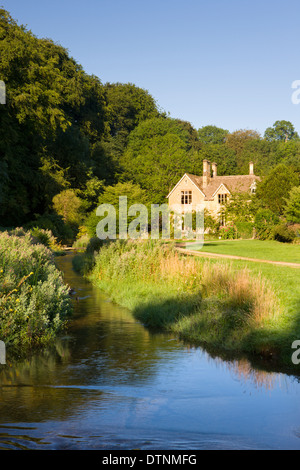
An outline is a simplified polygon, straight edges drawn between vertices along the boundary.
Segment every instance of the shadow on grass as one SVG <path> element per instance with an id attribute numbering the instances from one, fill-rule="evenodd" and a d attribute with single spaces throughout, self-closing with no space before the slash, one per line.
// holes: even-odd
<path id="1" fill-rule="evenodd" d="M 285 328 L 278 329 L 270 328 L 250 328 L 247 322 L 248 314 L 247 310 L 239 309 L 225 300 L 221 300 L 216 298 L 202 299 L 200 295 L 185 295 L 180 298 L 173 297 L 166 299 L 141 304 L 134 309 L 133 316 L 151 331 L 163 330 L 172 332 L 187 345 L 191 346 L 200 347 L 214 358 L 230 361 L 246 358 L 253 367 L 271 372 L 279 372 L 293 375 L 300 380 L 300 365 L 293 364 L 292 359 L 293 352 L 292 345 L 294 340 L 300 340 L 300 298 L 295 307 L 297 312 L 293 321 L 287 324 Z"/>
<path id="2" fill-rule="evenodd" d="M 152 302 L 143 303 L 137 306 L 132 312 L 134 317 L 147 327 L 153 329 L 161 329 L 168 330 L 172 329 L 172 326 L 181 319 L 191 315 L 201 308 L 202 297 L 200 293 L 198 294 L 186 294 L 179 297 L 172 297 Z"/>
<path id="3" fill-rule="evenodd" d="M 202 298 L 200 291 L 199 294 L 182 295 L 180 298 L 176 297 L 139 304 L 133 311 L 133 316 L 148 328 L 154 330 L 161 329 L 175 333 L 182 339 L 196 345 L 211 345 L 214 347 L 230 350 L 235 348 L 231 347 L 236 343 L 238 351 L 241 344 L 241 338 L 246 335 L 248 331 L 245 327 L 248 316 L 249 307 L 238 308 L 230 302 L 225 299 L 211 298 Z"/>

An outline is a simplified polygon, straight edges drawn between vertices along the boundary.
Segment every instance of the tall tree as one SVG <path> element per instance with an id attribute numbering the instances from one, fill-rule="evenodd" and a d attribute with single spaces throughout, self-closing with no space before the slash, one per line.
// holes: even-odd
<path id="1" fill-rule="evenodd" d="M 158 117 L 159 113 L 156 102 L 149 92 L 131 83 L 124 84 L 118 83 L 106 83 L 104 87 L 107 104 L 107 126 L 111 141 L 113 142 L 116 154 L 119 155 L 123 152 L 126 145 L 129 134 L 138 124 L 147 119 Z"/>
<path id="2" fill-rule="evenodd" d="M 205 144 L 220 144 L 224 143 L 226 138 L 227 134 L 229 134 L 229 131 L 218 127 L 214 125 L 206 125 L 208 126 L 204 126 L 198 130 L 198 134 L 199 140 Z"/>
<path id="3" fill-rule="evenodd" d="M 86 74 L 81 67 L 70 57 L 65 49 L 48 39 L 39 39 L 23 26 L 18 26 L 5 9 L 0 9 L 0 66 L 1 78 L 6 84 L 6 105 L 0 106 L 0 167 L 4 173 L 4 179 L 0 187 L 0 213 L 3 225 L 21 224 L 35 214 L 45 211 L 53 193 L 70 185 L 74 187 L 84 185 L 90 166 L 90 152 L 93 145 L 105 135 L 106 106 L 103 86 L 98 78 Z M 48 185 L 48 196 L 45 198 L 44 189 Z M 58 180 L 63 184 L 57 186 Z"/>
<path id="4" fill-rule="evenodd" d="M 268 127 L 265 131 L 264 136 L 265 139 L 269 141 L 282 141 L 286 142 L 290 140 L 296 140 L 300 139 L 298 134 L 295 130 L 294 126 L 290 121 L 280 120 L 282 121 L 277 120 L 273 125 L 272 127 Z"/>
<path id="5" fill-rule="evenodd" d="M 228 147 L 235 151 L 238 156 L 241 154 L 247 142 L 251 141 L 252 140 L 259 140 L 261 137 L 259 133 L 257 131 L 253 130 L 244 129 L 240 129 L 226 135 L 226 137 L 225 142 Z"/>
<path id="6" fill-rule="evenodd" d="M 299 224 L 300 222 L 300 186 L 296 187 L 295 187 L 290 191 L 288 199 L 286 201 L 286 205 L 284 213 L 288 222 L 290 222 Z"/>
<path id="7" fill-rule="evenodd" d="M 292 188 L 299 185 L 299 176 L 291 168 L 286 166 L 283 164 L 279 164 L 269 173 L 267 177 L 262 180 L 257 186 L 256 196 L 261 203 L 263 207 L 270 209 L 275 214 L 279 216 L 283 214 L 286 203 L 286 200 Z"/>
<path id="8" fill-rule="evenodd" d="M 199 160 L 198 154 L 193 147 L 193 142 L 186 126 L 181 123 L 180 121 L 168 118 L 155 118 L 142 123 L 131 133 L 126 151 L 121 160 L 124 170 L 124 175 L 129 179 L 140 185 L 144 189 L 146 189 L 151 201 L 158 203 L 165 202 L 165 198 L 172 187 L 185 172 L 193 172 Z"/>

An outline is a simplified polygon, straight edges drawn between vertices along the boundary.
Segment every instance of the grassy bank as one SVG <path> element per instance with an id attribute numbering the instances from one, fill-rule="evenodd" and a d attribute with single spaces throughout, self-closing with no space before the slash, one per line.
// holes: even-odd
<path id="1" fill-rule="evenodd" d="M 253 264 L 249 265 L 239 262 L 208 260 L 178 254 L 171 244 L 166 245 L 157 241 L 118 241 L 106 245 L 100 249 L 93 262 L 91 256 L 77 258 L 76 264 L 83 266 L 90 280 L 108 293 L 113 300 L 129 308 L 137 319 L 149 327 L 168 330 L 193 343 L 233 352 L 245 352 L 266 357 L 276 358 L 281 362 L 291 366 L 291 344 L 294 339 L 300 339 L 299 278 L 299 271 L 276 266 Z"/>
<path id="2" fill-rule="evenodd" d="M 4 341 L 7 347 L 21 352 L 32 348 L 48 344 L 64 326 L 68 315 L 71 311 L 70 297 L 68 294 L 69 288 L 65 285 L 61 274 L 55 265 L 52 250 L 46 246 L 36 237 L 20 228 L 12 231 L 0 233 L 0 340 Z M 48 239 L 48 232 L 38 234 L 44 237 L 44 244 Z"/>
<path id="3" fill-rule="evenodd" d="M 266 241 L 258 240 L 219 240 L 215 241 L 209 241 L 205 242 L 203 247 L 200 251 L 218 254 L 230 255 L 274 261 L 297 263 L 300 263 L 300 246 L 298 245 L 289 244 L 271 240 Z"/>

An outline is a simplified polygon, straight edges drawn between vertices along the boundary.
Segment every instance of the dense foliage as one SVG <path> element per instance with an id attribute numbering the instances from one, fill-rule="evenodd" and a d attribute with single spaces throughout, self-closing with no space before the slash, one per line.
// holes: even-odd
<path id="1" fill-rule="evenodd" d="M 19 227 L 11 232 L 0 232 L 0 338 L 10 347 L 30 348 L 47 344 L 53 339 L 54 335 L 64 327 L 68 316 L 71 311 L 71 301 L 68 293 L 69 288 L 65 285 L 61 274 L 54 264 L 52 252 L 46 245 L 51 245 L 55 241 L 49 232 L 35 230 L 35 236 Z"/>

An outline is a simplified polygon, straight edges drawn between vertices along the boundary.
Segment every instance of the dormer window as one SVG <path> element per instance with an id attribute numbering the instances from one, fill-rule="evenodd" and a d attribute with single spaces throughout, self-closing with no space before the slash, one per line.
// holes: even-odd
<path id="1" fill-rule="evenodd" d="M 227 194 L 218 194 L 218 202 L 220 205 L 224 205 L 227 201 Z"/>
<path id="2" fill-rule="evenodd" d="M 181 204 L 191 204 L 192 202 L 192 191 L 181 191 Z"/>

